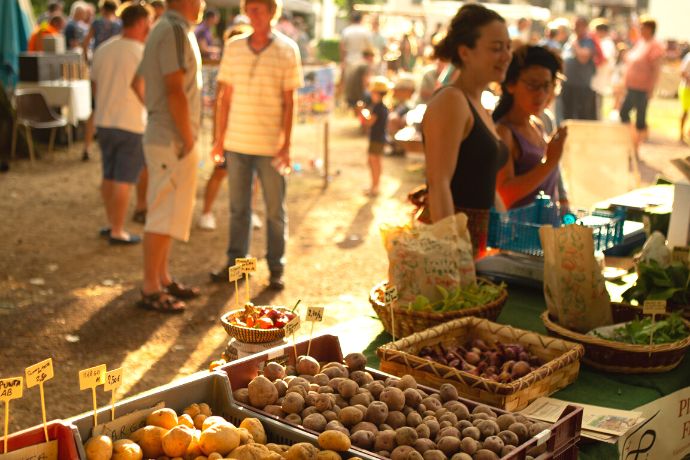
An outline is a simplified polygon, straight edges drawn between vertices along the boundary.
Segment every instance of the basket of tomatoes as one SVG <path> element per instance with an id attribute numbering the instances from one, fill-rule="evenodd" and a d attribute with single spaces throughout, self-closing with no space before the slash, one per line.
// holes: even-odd
<path id="1" fill-rule="evenodd" d="M 225 314 L 221 318 L 221 322 L 228 335 L 241 342 L 248 343 L 263 343 L 275 341 L 284 338 L 285 334 L 284 328 L 287 323 L 298 315 L 286 307 L 278 306 L 255 306 L 249 302 L 241 309 L 231 311 Z"/>

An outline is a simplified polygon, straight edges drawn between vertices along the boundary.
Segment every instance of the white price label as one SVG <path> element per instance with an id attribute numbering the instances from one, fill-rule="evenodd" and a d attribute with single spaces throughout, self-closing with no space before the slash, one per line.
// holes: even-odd
<path id="1" fill-rule="evenodd" d="M 643 313 L 647 315 L 648 314 L 662 314 L 666 312 L 666 300 L 645 300 L 643 306 Z"/>
<path id="2" fill-rule="evenodd" d="M 311 306 L 307 308 L 306 319 L 308 321 L 319 322 L 323 321 L 325 307 L 317 307 Z"/>
<path id="3" fill-rule="evenodd" d="M 301 324 L 300 322 L 300 318 L 301 317 L 297 316 L 294 318 L 284 326 L 285 332 L 285 336 L 287 337 L 292 335 L 298 330 L 299 330 Z"/>
<path id="4" fill-rule="evenodd" d="M 229 282 L 233 282 L 241 279 L 244 273 L 244 272 L 241 265 L 237 264 L 228 269 L 229 278 Z"/>
<path id="5" fill-rule="evenodd" d="M 236 265 L 239 265 L 242 269 L 243 273 L 247 273 L 256 271 L 257 267 L 257 258 L 236 258 L 235 261 Z"/>
<path id="6" fill-rule="evenodd" d="M 398 292 L 396 287 L 394 286 L 388 286 L 384 292 L 384 302 L 387 306 L 388 305 L 397 300 L 398 300 Z"/>

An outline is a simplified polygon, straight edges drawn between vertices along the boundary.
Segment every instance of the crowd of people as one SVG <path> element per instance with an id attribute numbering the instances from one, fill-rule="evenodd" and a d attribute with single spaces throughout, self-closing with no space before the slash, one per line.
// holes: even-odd
<path id="1" fill-rule="evenodd" d="M 207 185 L 200 227 L 216 228 L 211 208 L 222 179 L 229 177 L 230 225 L 226 264 L 211 273 L 211 281 L 226 281 L 228 268 L 249 254 L 252 227 L 262 226 L 251 210 L 259 186 L 265 203 L 269 289 L 283 290 L 287 233 L 286 189 L 296 92 L 303 84 L 302 61 L 313 55 L 304 22 L 281 10 L 276 0 L 245 0 L 225 34 L 218 39 L 219 12 L 201 9 L 201 0 L 156 0 L 121 4 L 116 0 L 101 0 L 97 16 L 88 2 L 73 2 L 68 20 L 64 19 L 60 1 L 51 3 L 30 41 L 31 48 L 39 51 L 43 35 L 63 33 L 67 47 L 79 51 L 90 64 L 95 111 L 87 126 L 83 158 L 87 161 L 95 127 L 103 165 L 102 195 L 108 224 L 99 233 L 115 246 L 143 243 L 144 278 L 139 306 L 163 312 L 180 312 L 186 308 L 185 301 L 200 295 L 199 289 L 175 280 L 168 269 L 173 239 L 186 241 L 190 235 L 196 187 L 203 88 L 213 85 L 215 108 L 211 157 L 216 167 Z M 459 211 L 466 213 L 476 256 L 485 250 L 490 208 L 507 209 L 527 205 L 542 191 L 567 210 L 569 203 L 558 168 L 568 130 L 559 126 L 564 119 L 603 119 L 603 97 L 614 96 L 613 113 L 629 124 L 631 112 L 636 111 L 635 142 L 643 141 L 647 132 L 646 112 L 666 51 L 655 38 L 656 21 L 645 17 L 625 36 L 614 32 L 607 20 L 577 18 L 572 25 L 561 19 L 550 22 L 540 36 L 528 18 L 509 25 L 499 14 L 477 3 L 463 6 L 447 25 L 440 24 L 427 36 L 417 22 L 397 36 L 384 36 L 381 18 L 353 12 L 340 37 L 340 97 L 357 116 L 368 137 L 367 162 L 372 180 L 365 193 L 372 198 L 379 195 L 383 153 L 402 154 L 391 136 L 408 125 L 406 114 L 421 104 L 426 110 L 418 127 L 423 135 L 427 187 L 422 199 L 426 222 L 436 222 Z M 680 95 L 682 104 L 681 141 L 690 103 L 690 53 L 683 59 Z M 130 194 L 137 187 L 136 220 L 145 224 L 143 238 L 124 230 Z M 219 63 L 214 73 L 202 75 L 202 61 Z M 487 108 L 487 90 L 491 90 L 497 103 Z"/>

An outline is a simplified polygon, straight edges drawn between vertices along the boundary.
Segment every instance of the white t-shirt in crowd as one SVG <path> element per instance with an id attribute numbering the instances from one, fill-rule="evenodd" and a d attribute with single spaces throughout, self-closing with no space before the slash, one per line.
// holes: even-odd
<path id="1" fill-rule="evenodd" d="M 304 84 L 298 47 L 294 41 L 275 30 L 269 45 L 259 52 L 252 50 L 249 44 L 249 34 L 233 37 L 226 43 L 217 78 L 218 82 L 233 86 L 232 98 L 224 142 L 224 150 L 233 152 L 251 155 L 274 156 L 281 147 L 283 130 L 283 95 L 285 91 L 296 90 Z"/>
<path id="2" fill-rule="evenodd" d="M 613 74 L 616 62 L 616 58 L 617 52 L 615 42 L 609 37 L 605 37 L 599 42 L 605 61 L 600 64 L 597 68 L 591 82 L 591 88 L 600 95 L 608 95 L 612 94 L 612 82 Z"/>
<path id="3" fill-rule="evenodd" d="M 146 124 L 146 110 L 130 86 L 143 55 L 144 43 L 117 35 L 103 43 L 94 53 L 91 77 L 96 86 L 95 103 L 95 125 L 99 127 L 119 129 L 143 135 Z"/>
<path id="4" fill-rule="evenodd" d="M 365 49 L 373 47 L 373 39 L 372 32 L 367 28 L 360 24 L 351 24 L 342 30 L 342 43 L 346 54 L 345 58 L 345 62 L 347 66 L 355 65 L 364 61 L 362 54 Z"/>

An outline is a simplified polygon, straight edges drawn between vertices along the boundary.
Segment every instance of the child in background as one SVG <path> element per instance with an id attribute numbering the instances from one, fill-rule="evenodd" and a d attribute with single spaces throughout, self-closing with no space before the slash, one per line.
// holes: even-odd
<path id="1" fill-rule="evenodd" d="M 383 99 L 389 90 L 391 85 L 387 78 L 380 76 L 376 76 L 371 82 L 370 88 L 371 92 L 371 103 L 369 108 L 362 110 L 360 115 L 362 120 L 362 125 L 370 128 L 369 136 L 368 157 L 368 162 L 371 174 L 371 186 L 365 193 L 370 197 L 376 197 L 379 192 L 379 184 L 382 167 L 381 159 L 387 140 L 387 125 L 389 110 L 384 103 Z"/>

